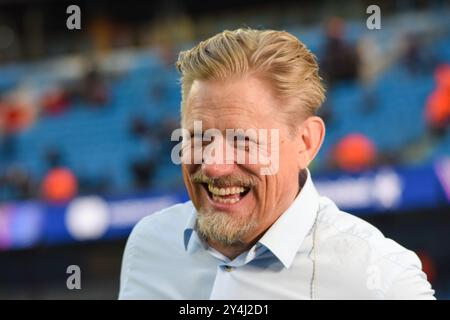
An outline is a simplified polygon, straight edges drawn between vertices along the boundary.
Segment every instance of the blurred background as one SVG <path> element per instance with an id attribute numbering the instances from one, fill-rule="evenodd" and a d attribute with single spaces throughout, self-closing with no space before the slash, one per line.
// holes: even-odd
<path id="1" fill-rule="evenodd" d="M 115 299 L 118 293 L 121 258 L 127 236 L 138 219 L 187 198 L 178 166 L 172 164 L 170 134 L 179 122 L 180 89 L 174 63 L 180 50 L 190 48 L 198 41 L 223 30 L 244 27 L 282 29 L 293 33 L 317 55 L 328 90 L 326 102 L 320 112 L 328 127 L 325 143 L 310 169 L 320 192 L 334 200 L 341 208 L 371 222 L 385 234 L 418 253 L 438 299 L 450 299 L 450 95 L 450 1 L 343 1 L 219 0 L 212 2 L 196 0 L 134 1 L 80 1 L 0 0 L 0 299 Z M 381 30 L 368 30 L 366 7 L 376 3 L 381 9 Z M 81 30 L 68 30 L 66 9 L 72 3 L 81 8 Z M 81 267 L 81 290 L 68 290 L 66 269 L 70 264 Z"/>

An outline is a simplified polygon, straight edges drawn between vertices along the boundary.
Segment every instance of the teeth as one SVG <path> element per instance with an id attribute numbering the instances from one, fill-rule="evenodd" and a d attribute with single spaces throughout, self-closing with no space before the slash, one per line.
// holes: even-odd
<path id="1" fill-rule="evenodd" d="M 240 198 L 223 198 L 219 196 L 213 195 L 213 200 L 222 203 L 233 204 L 239 202 L 240 200 Z"/>
<path id="2" fill-rule="evenodd" d="M 241 187 L 237 187 L 221 188 L 213 187 L 213 186 L 209 184 L 208 186 L 208 190 L 214 195 L 221 196 L 236 194 L 237 194 L 241 193 L 245 191 L 245 188 Z"/>

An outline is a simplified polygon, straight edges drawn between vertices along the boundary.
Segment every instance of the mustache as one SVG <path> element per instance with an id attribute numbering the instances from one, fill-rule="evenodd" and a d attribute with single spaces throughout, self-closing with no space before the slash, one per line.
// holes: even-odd
<path id="1" fill-rule="evenodd" d="M 192 182 L 200 184 L 210 184 L 214 186 L 219 188 L 223 188 L 237 186 L 241 187 L 250 188 L 256 186 L 257 182 L 255 178 L 240 175 L 236 175 L 212 178 L 204 175 L 200 170 L 190 176 Z"/>

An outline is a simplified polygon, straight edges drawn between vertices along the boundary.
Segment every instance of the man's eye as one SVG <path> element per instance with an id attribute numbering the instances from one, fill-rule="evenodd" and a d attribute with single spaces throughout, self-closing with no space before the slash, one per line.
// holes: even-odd
<path id="1" fill-rule="evenodd" d="M 205 140 L 202 136 L 195 136 L 191 138 L 191 145 L 193 148 L 197 146 L 201 146 L 204 147 L 212 143 L 212 141 Z"/>
<path id="2" fill-rule="evenodd" d="M 250 148 L 250 144 L 251 146 L 252 142 L 248 137 L 235 137 L 233 142 L 234 146 L 234 148 L 248 151 Z"/>
<path id="3" fill-rule="evenodd" d="M 194 135 L 196 136 L 191 136 L 191 142 L 192 144 L 197 143 L 201 143 L 202 141 L 202 136 Z"/>

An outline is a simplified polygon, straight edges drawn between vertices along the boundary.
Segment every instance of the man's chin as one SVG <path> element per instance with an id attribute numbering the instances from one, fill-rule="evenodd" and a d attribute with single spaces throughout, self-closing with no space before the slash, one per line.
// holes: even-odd
<path id="1" fill-rule="evenodd" d="M 204 211 L 197 216 L 197 230 L 204 239 L 220 243 L 228 246 L 243 243 L 242 239 L 245 239 L 247 235 L 255 229 L 256 225 L 253 220 L 246 219 L 244 220 L 241 216 L 232 215 L 228 212 L 225 212 L 218 210 L 211 209 L 206 212 Z"/>
<path id="2" fill-rule="evenodd" d="M 250 219 L 249 213 L 250 211 L 246 207 L 240 206 L 219 206 L 221 205 L 215 206 L 208 202 L 202 205 L 201 210 L 208 215 L 222 216 L 222 219 L 227 219 L 228 222 L 232 224 L 236 224 L 242 223 L 242 220 L 246 219 Z"/>

